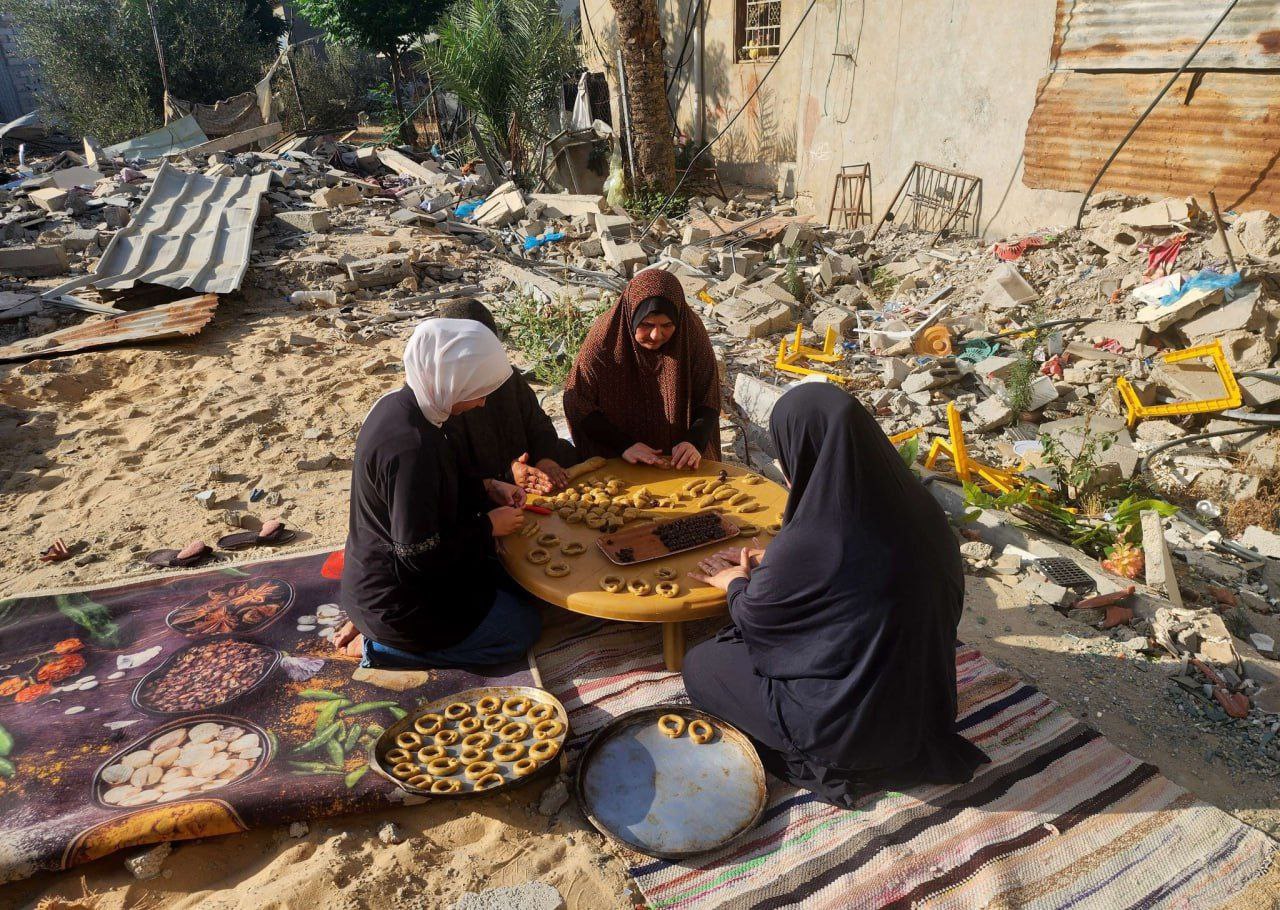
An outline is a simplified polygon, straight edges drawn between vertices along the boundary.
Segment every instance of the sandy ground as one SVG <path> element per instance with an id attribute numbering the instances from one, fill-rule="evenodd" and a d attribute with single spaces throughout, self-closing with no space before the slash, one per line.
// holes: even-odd
<path id="1" fill-rule="evenodd" d="M 280 293 L 248 286 L 244 295 L 225 299 L 210 327 L 194 339 L 142 348 L 122 348 L 0 368 L 0 594 L 100 581 L 139 569 L 139 557 L 153 549 L 229 532 L 224 510 L 241 511 L 249 525 L 279 515 L 301 532 L 294 548 L 340 543 L 345 533 L 349 463 L 360 419 L 379 395 L 400 385 L 399 355 L 413 322 L 395 323 L 397 336 L 369 344 L 353 343 L 311 322 L 315 311 L 289 305 Z M 166 864 L 171 877 L 135 883 L 116 856 L 68 873 L 47 875 L 0 889 L 0 907 L 27 906 L 41 897 L 80 895 L 82 875 L 103 908 L 132 907 L 149 896 L 154 906 L 249 908 L 447 907 L 462 891 L 543 878 L 560 888 L 573 909 L 633 906 L 624 866 L 570 807 L 551 820 L 536 813 L 537 792 L 485 801 L 460 816 L 454 805 L 412 807 L 367 817 L 318 822 L 302 840 L 277 829 L 179 846 Z M 1175 781 L 1266 831 L 1280 824 L 1275 777 L 1228 753 L 1211 730 L 1189 722 L 1167 681 L 1168 663 L 1123 657 L 1105 635 L 1045 607 L 1030 607 L 997 581 L 972 579 L 960 636 L 1017 670 L 1123 748 L 1157 765 Z M 37 554 L 59 536 L 79 555 L 62 564 L 42 564 Z M 394 847 L 379 843 L 375 831 L 385 817 L 403 826 L 407 839 Z M 280 505 L 248 504 L 248 492 L 256 487 L 280 494 Z M 324 470 L 301 470 L 299 462 L 330 456 L 338 460 Z M 201 509 L 193 493 L 214 488 L 217 508 Z M 292 332 L 316 339 L 318 344 L 285 345 Z M 368 304 L 366 312 L 391 312 L 387 304 Z"/>

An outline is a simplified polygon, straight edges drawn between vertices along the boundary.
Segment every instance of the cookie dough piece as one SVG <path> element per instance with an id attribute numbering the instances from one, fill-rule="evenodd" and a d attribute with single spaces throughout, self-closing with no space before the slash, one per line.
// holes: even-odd
<path id="1" fill-rule="evenodd" d="M 570 572 L 570 568 L 567 564 L 560 562 L 549 563 L 545 568 L 545 574 L 550 577 L 557 578 L 567 576 Z"/>
<path id="2" fill-rule="evenodd" d="M 585 520 L 585 524 L 590 528 L 597 530 L 602 529 L 606 523 L 604 518 L 600 516 L 588 516 Z"/>
<path id="3" fill-rule="evenodd" d="M 744 492 L 740 492 L 727 498 L 728 505 L 735 506 L 746 503 L 751 498 L 750 494 Z"/>
<path id="4" fill-rule="evenodd" d="M 462 740 L 463 747 L 470 747 L 487 748 L 492 744 L 494 737 L 490 732 L 473 732 Z"/>
<path id="5" fill-rule="evenodd" d="M 416 775 L 418 770 L 416 765 L 411 762 L 404 762 L 394 765 L 391 772 L 397 779 L 406 780 Z"/>
<path id="6" fill-rule="evenodd" d="M 481 698 L 477 703 L 477 710 L 480 715 L 491 715 L 496 713 L 501 709 L 502 700 L 496 696 L 490 695 Z"/>
<path id="7" fill-rule="evenodd" d="M 472 708 L 469 704 L 461 702 L 455 702 L 446 707 L 444 713 L 446 719 L 456 721 L 469 716 L 472 712 Z"/>
<path id="8" fill-rule="evenodd" d="M 673 739 L 678 738 L 685 732 L 686 722 L 682 716 L 674 714 L 665 714 L 658 719 L 657 724 L 660 731 L 666 736 Z"/>
<path id="9" fill-rule="evenodd" d="M 505 714 L 511 717 L 518 717 L 527 713 L 532 704 L 531 700 L 527 697 L 522 695 L 517 695 L 506 699 L 503 704 L 503 710 Z"/>
<path id="10" fill-rule="evenodd" d="M 557 513 L 561 519 L 568 520 L 571 515 L 575 513 L 576 509 L 572 506 L 565 506 L 558 509 Z"/>
<path id="11" fill-rule="evenodd" d="M 443 746 L 450 746 L 456 744 L 461 737 L 457 730 L 449 729 L 445 729 L 434 735 L 433 740 L 436 745 Z"/>
<path id="12" fill-rule="evenodd" d="M 566 542 L 561 545 L 560 550 L 563 555 L 572 557 L 582 554 L 586 549 L 585 545 L 579 542 Z"/>
<path id="13" fill-rule="evenodd" d="M 406 784 L 417 789 L 428 789 L 431 785 L 433 779 L 429 775 L 423 774 L 418 774 L 406 780 Z"/>
<path id="14" fill-rule="evenodd" d="M 484 761 L 480 761 L 467 765 L 464 772 L 467 779 L 474 781 L 498 771 L 498 766 L 492 762 Z"/>
<path id="15" fill-rule="evenodd" d="M 781 522 L 776 522 L 766 526 L 766 531 L 771 535 L 776 535 L 781 531 L 782 527 Z"/>
<path id="16" fill-rule="evenodd" d="M 609 575 L 601 579 L 600 584 L 602 589 L 609 593 L 620 593 L 626 586 L 625 580 L 617 576 Z"/>
<path id="17" fill-rule="evenodd" d="M 644 596 L 650 593 L 651 589 L 649 583 L 643 579 L 633 579 L 627 583 L 627 589 L 631 594 L 639 596 Z"/>
<path id="18" fill-rule="evenodd" d="M 702 509 L 708 508 L 715 504 L 717 500 L 713 494 L 708 494 L 703 496 L 697 501 L 696 506 L 697 508 Z"/>
<path id="19" fill-rule="evenodd" d="M 529 747 L 529 756 L 539 762 L 545 763 L 557 754 L 560 750 L 560 744 L 558 740 L 539 740 Z"/>
<path id="20" fill-rule="evenodd" d="M 485 717 L 482 726 L 485 732 L 495 733 L 511 721 L 506 716 L 499 713 L 495 713 Z"/>
<path id="21" fill-rule="evenodd" d="M 732 487 L 725 486 L 718 489 L 711 495 L 715 501 L 726 502 L 734 498 L 736 494 Z"/>
<path id="22" fill-rule="evenodd" d="M 625 521 L 631 521 L 641 517 L 641 511 L 637 508 L 625 508 L 622 513 L 621 518 Z"/>
<path id="23" fill-rule="evenodd" d="M 438 732 L 443 728 L 445 719 L 441 714 L 433 713 L 429 713 L 421 716 L 415 720 L 413 725 L 415 730 L 420 734 L 426 736 L 431 736 Z"/>
<path id="24" fill-rule="evenodd" d="M 546 563 L 550 560 L 550 554 L 547 550 L 540 547 L 535 547 L 526 554 L 526 559 L 531 563 L 535 565 L 542 565 Z"/>
<path id="25" fill-rule="evenodd" d="M 530 734 L 530 728 L 528 724 L 523 722 L 511 722 L 502 728 L 499 732 L 499 738 L 504 742 L 520 742 L 528 738 Z"/>
<path id="26" fill-rule="evenodd" d="M 461 781 L 454 779 L 438 779 L 430 784 L 429 791 L 434 794 L 441 794 L 454 793 L 460 791 L 462 786 Z"/>
<path id="27" fill-rule="evenodd" d="M 739 478 L 742 483 L 749 485 L 756 485 L 762 482 L 763 478 L 755 474 L 744 474 Z"/>
<path id="28" fill-rule="evenodd" d="M 586 510 L 579 509 L 574 511 L 564 519 L 567 523 L 572 524 L 582 523 L 586 517 Z"/>
<path id="29" fill-rule="evenodd" d="M 532 537 L 537 534 L 540 528 L 538 521 L 533 521 L 521 528 L 520 533 L 523 537 L 528 538 Z"/>
<path id="30" fill-rule="evenodd" d="M 705 721 L 700 719 L 695 719 L 689 723 L 687 729 L 690 739 L 697 744 L 705 744 L 711 741 L 714 735 L 714 729 L 712 725 Z"/>
<path id="31" fill-rule="evenodd" d="M 739 525 L 738 536 L 749 537 L 759 534 L 761 529 L 753 523 L 746 522 Z"/>
<path id="32" fill-rule="evenodd" d="M 677 576 L 677 572 L 666 566 L 659 566 L 655 571 L 655 577 L 661 581 L 669 581 L 674 580 Z"/>
<path id="33" fill-rule="evenodd" d="M 387 751 L 385 756 L 385 760 L 393 765 L 412 760 L 412 753 L 408 750 L 400 747 Z"/>
<path id="34" fill-rule="evenodd" d="M 677 597 L 680 592 L 680 588 L 678 584 L 672 581 L 659 582 L 655 587 L 655 590 L 658 595 L 665 598 L 670 599 Z"/>
<path id="35" fill-rule="evenodd" d="M 745 514 L 761 511 L 766 507 L 762 504 L 757 502 L 746 502 L 739 507 L 739 511 Z"/>
<path id="36" fill-rule="evenodd" d="M 531 721 L 535 723 L 556 718 L 557 711 L 552 705 L 544 703 L 537 703 L 527 712 L 527 718 Z"/>
<path id="37" fill-rule="evenodd" d="M 525 747 L 518 743 L 501 743 L 493 749 L 492 753 L 494 760 L 505 763 L 517 760 L 525 753 Z"/>
<path id="38" fill-rule="evenodd" d="M 541 547 L 549 548 L 558 547 L 561 541 L 559 537 L 552 533 L 547 533 L 539 536 L 536 542 Z"/>
<path id="39" fill-rule="evenodd" d="M 465 747 L 460 750 L 458 758 L 465 765 L 485 760 L 487 753 L 486 749 L 479 747 Z"/>
<path id="40" fill-rule="evenodd" d="M 426 765 L 435 759 L 449 757 L 445 747 L 433 744 L 422 748 L 416 754 L 417 761 L 422 765 Z"/>
<path id="41" fill-rule="evenodd" d="M 535 725 L 533 729 L 534 737 L 540 740 L 553 739 L 559 736 L 564 730 L 564 724 L 558 720 L 548 719 L 540 722 Z"/>
<path id="42" fill-rule="evenodd" d="M 456 759 L 448 756 L 436 759 L 428 763 L 426 767 L 427 772 L 436 778 L 449 777 L 457 773 L 461 768 L 461 763 Z"/>
<path id="43" fill-rule="evenodd" d="M 499 774 L 495 772 L 487 775 L 479 779 L 474 782 L 474 790 L 481 791 L 491 789 L 500 786 L 504 783 L 503 777 Z"/>
<path id="44" fill-rule="evenodd" d="M 400 747 L 406 749 L 415 749 L 422 745 L 422 737 L 416 733 L 411 731 L 406 731 L 399 734 L 396 738 L 396 744 Z"/>
<path id="45" fill-rule="evenodd" d="M 535 772 L 539 768 L 539 763 L 535 760 L 531 758 L 522 758 L 514 763 L 512 770 L 513 775 L 517 777 L 522 777 L 527 776 Z"/>

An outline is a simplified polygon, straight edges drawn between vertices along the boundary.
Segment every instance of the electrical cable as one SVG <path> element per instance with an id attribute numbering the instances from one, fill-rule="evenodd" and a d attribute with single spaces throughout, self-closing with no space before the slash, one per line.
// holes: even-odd
<path id="1" fill-rule="evenodd" d="M 810 0 L 800 19 L 766 72 L 740 107 L 720 130 L 715 138 L 703 145 L 695 154 L 686 167 L 679 181 L 656 209 L 656 213 L 640 234 L 643 238 L 662 214 L 683 185 L 697 160 L 716 143 L 727 134 L 734 123 L 748 107 L 762 88 L 782 58 L 817 3 L 817 0 Z"/>
<path id="2" fill-rule="evenodd" d="M 1132 137 L 1159 103 L 1182 75 L 1186 72 L 1195 58 L 1212 37 L 1240 0 L 1231 0 L 1228 5 L 1209 31 L 1148 106 L 1121 141 L 1104 164 L 1085 193 L 1080 205 L 1075 226 L 1078 230 L 1081 227 L 1088 199 L 1097 187 L 1111 165 L 1116 159 Z"/>
<path id="3" fill-rule="evenodd" d="M 666 91 L 669 93 L 677 77 L 685 62 L 685 57 L 690 38 L 693 33 L 692 24 L 697 18 L 701 10 L 703 0 L 697 0 L 692 6 L 690 15 L 686 18 L 683 41 L 668 81 L 666 81 Z"/>

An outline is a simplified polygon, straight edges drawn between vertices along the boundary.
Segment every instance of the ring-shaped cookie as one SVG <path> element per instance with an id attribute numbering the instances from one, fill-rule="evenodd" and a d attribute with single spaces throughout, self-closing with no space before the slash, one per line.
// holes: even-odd
<path id="1" fill-rule="evenodd" d="M 481 791 L 494 788 L 501 785 L 504 781 L 500 773 L 493 772 L 475 781 L 473 786 L 476 791 Z"/>
<path id="2" fill-rule="evenodd" d="M 559 741 L 555 740 L 541 740 L 536 742 L 529 747 L 529 756 L 543 764 L 556 755 L 560 749 Z"/>
<path id="3" fill-rule="evenodd" d="M 463 738 L 462 743 L 463 747 L 471 747 L 488 748 L 492 743 L 494 738 L 492 734 L 487 732 L 473 732 Z"/>
<path id="4" fill-rule="evenodd" d="M 430 745 L 418 750 L 416 754 L 416 758 L 419 763 L 425 765 L 436 759 L 446 757 L 448 754 L 444 747 L 437 745 Z"/>
<path id="5" fill-rule="evenodd" d="M 428 774 L 417 774 L 405 781 L 406 784 L 417 789 L 429 789 L 433 779 Z"/>
<path id="6" fill-rule="evenodd" d="M 534 726 L 533 730 L 535 738 L 539 740 L 553 739 L 559 736 L 564 730 L 564 724 L 558 720 L 549 719 L 539 722 Z"/>
<path id="7" fill-rule="evenodd" d="M 409 749 L 420 747 L 423 741 L 421 736 L 414 732 L 410 731 L 405 731 L 396 736 L 396 744 L 402 748 Z"/>
<path id="8" fill-rule="evenodd" d="M 487 753 L 486 749 L 479 747 L 464 747 L 459 752 L 458 756 L 463 765 L 484 760 Z"/>
<path id="9" fill-rule="evenodd" d="M 502 708 L 504 713 L 511 717 L 518 717 L 523 715 L 529 710 L 532 705 L 531 699 L 525 696 L 519 695 L 510 697 L 503 702 Z"/>
<path id="10" fill-rule="evenodd" d="M 493 749 L 492 754 L 494 760 L 504 763 L 514 761 L 522 756 L 525 751 L 525 747 L 518 743 L 501 743 Z"/>
<path id="11" fill-rule="evenodd" d="M 466 766 L 464 773 L 467 779 L 474 781 L 498 771 L 498 766 L 494 763 L 490 761 L 477 761 Z"/>
<path id="12" fill-rule="evenodd" d="M 431 736 L 438 732 L 443 727 L 444 719 L 442 715 L 434 713 L 427 713 L 415 719 L 413 725 L 416 732 L 425 736 Z"/>
<path id="13" fill-rule="evenodd" d="M 490 695 L 481 698 L 477 703 L 476 707 L 479 714 L 484 715 L 491 715 L 499 711 L 502 702 L 500 698 Z"/>
<path id="14" fill-rule="evenodd" d="M 482 725 L 482 719 L 475 716 L 471 716 L 463 718 L 459 721 L 456 727 L 460 734 L 466 735 L 474 733 L 480 729 Z"/>
<path id="15" fill-rule="evenodd" d="M 526 555 L 527 560 L 534 565 L 541 565 L 547 563 L 550 559 L 550 554 L 546 549 L 539 547 L 535 547 L 529 551 Z"/>
<path id="16" fill-rule="evenodd" d="M 600 516 L 588 516 L 585 520 L 585 524 L 590 528 L 597 530 L 603 528 L 606 522 L 604 517 Z"/>
<path id="17" fill-rule="evenodd" d="M 405 780 L 417 774 L 417 766 L 411 762 L 401 762 L 392 767 L 392 775 L 401 780 Z"/>
<path id="18" fill-rule="evenodd" d="M 659 566 L 654 573 L 655 577 L 660 581 L 669 581 L 674 580 L 677 576 L 677 572 L 666 566 Z"/>
<path id="19" fill-rule="evenodd" d="M 560 562 L 556 562 L 547 564 L 544 571 L 546 575 L 553 578 L 557 578 L 566 576 L 571 572 L 570 568 L 567 564 Z"/>
<path id="20" fill-rule="evenodd" d="M 566 556 L 574 556 L 582 554 L 586 548 L 584 544 L 575 541 L 571 541 L 561 545 L 560 549 L 562 554 Z"/>
<path id="21" fill-rule="evenodd" d="M 539 762 L 531 758 L 523 758 L 516 761 L 512 767 L 512 772 L 515 777 L 522 777 L 527 776 L 535 772 L 539 766 Z"/>
<path id="22" fill-rule="evenodd" d="M 545 703 L 537 703 L 527 711 L 527 716 L 528 720 L 535 723 L 556 718 L 557 714 L 556 709 L 552 705 Z"/>
<path id="23" fill-rule="evenodd" d="M 457 730 L 447 729 L 439 732 L 432 738 L 435 744 L 441 746 L 451 746 L 458 742 L 460 735 Z"/>
<path id="24" fill-rule="evenodd" d="M 776 522 L 766 526 L 765 530 L 772 536 L 777 534 L 781 531 L 782 527 L 781 522 Z"/>
<path id="25" fill-rule="evenodd" d="M 673 739 L 678 738 L 683 734 L 686 726 L 686 721 L 682 716 L 674 714 L 664 714 L 658 720 L 657 725 L 660 731 L 666 736 Z"/>
<path id="26" fill-rule="evenodd" d="M 688 723 L 687 730 L 690 739 L 697 744 L 704 744 L 710 742 L 714 735 L 714 727 L 709 723 L 700 719 L 696 719 Z"/>
<path id="27" fill-rule="evenodd" d="M 751 537 L 759 534 L 761 529 L 757 526 L 749 522 L 739 525 L 738 535 L 744 537 Z"/>
<path id="28" fill-rule="evenodd" d="M 412 753 L 407 749 L 398 747 L 388 751 L 385 756 L 385 761 L 393 765 L 412 760 Z"/>
<path id="29" fill-rule="evenodd" d="M 521 742 L 529 737 L 530 729 L 528 723 L 518 722 L 511 722 L 502 728 L 499 732 L 499 738 L 504 742 Z"/>
<path id="30" fill-rule="evenodd" d="M 601 588 L 609 593 L 619 593 L 625 588 L 626 584 L 625 580 L 617 576 L 609 575 L 601 579 L 600 584 Z"/>
<path id="31" fill-rule="evenodd" d="M 552 533 L 544 533 L 536 539 L 537 546 L 548 548 L 558 547 L 561 542 L 559 537 Z"/>
<path id="32" fill-rule="evenodd" d="M 470 705 L 462 702 L 457 702 L 449 705 L 445 708 L 444 715 L 449 720 L 456 721 L 466 717 L 472 713 L 472 709 Z"/>
<path id="33" fill-rule="evenodd" d="M 655 586 L 655 590 L 658 595 L 665 598 L 673 598 L 679 595 L 680 591 L 679 585 L 673 581 L 664 581 L 659 583 Z"/>
<path id="34" fill-rule="evenodd" d="M 487 732 L 495 733 L 508 723 L 509 719 L 504 715 L 496 713 L 485 717 L 482 726 L 483 730 Z"/>
<path id="35" fill-rule="evenodd" d="M 627 584 L 627 590 L 632 594 L 638 596 L 643 596 L 649 594 L 651 590 L 649 583 L 643 579 L 638 578 L 630 580 Z"/>
<path id="36" fill-rule="evenodd" d="M 434 759 L 426 765 L 426 770 L 434 777 L 448 777 L 457 773 L 461 767 L 461 763 L 455 758 L 446 756 L 440 758 Z"/>
<path id="37" fill-rule="evenodd" d="M 431 784 L 429 789 L 432 794 L 441 794 L 458 792 L 462 786 L 461 781 L 454 779 L 436 779 Z"/>

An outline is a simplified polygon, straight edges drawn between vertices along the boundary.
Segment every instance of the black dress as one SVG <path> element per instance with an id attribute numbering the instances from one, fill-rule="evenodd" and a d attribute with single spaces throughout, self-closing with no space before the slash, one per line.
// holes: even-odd
<path id="1" fill-rule="evenodd" d="M 732 582 L 727 596 L 732 625 L 685 656 L 685 685 L 694 704 L 735 724 L 754 738 L 770 771 L 834 804 L 848 806 L 871 789 L 966 781 L 987 756 L 956 732 L 955 630 L 963 607 L 963 573 L 958 547 L 942 510 L 906 466 L 870 415 L 849 394 L 830 386 L 804 383 L 782 397 L 772 413 L 771 434 L 784 471 L 792 483 L 783 525 L 751 579 Z"/>
<path id="2" fill-rule="evenodd" d="M 350 519 L 341 589 L 341 604 L 358 630 L 374 642 L 414 653 L 438 651 L 462 642 L 486 617 L 496 597 L 495 573 L 487 561 L 494 552 L 492 525 L 486 513 L 493 508 L 479 480 L 460 477 L 453 450 L 442 429 L 428 422 L 407 386 L 378 400 L 365 421 L 357 439 L 351 487 Z"/>
<path id="3" fill-rule="evenodd" d="M 459 468 L 467 478 L 512 481 L 511 463 L 525 453 L 529 455 L 528 463 L 532 465 L 547 457 L 566 468 L 576 461 L 571 443 L 559 437 L 551 420 L 542 409 L 533 390 L 523 376 L 513 370 L 511 377 L 495 392 L 487 396 L 485 406 L 449 418 L 444 425 L 444 431 L 454 445 Z"/>

